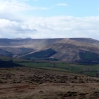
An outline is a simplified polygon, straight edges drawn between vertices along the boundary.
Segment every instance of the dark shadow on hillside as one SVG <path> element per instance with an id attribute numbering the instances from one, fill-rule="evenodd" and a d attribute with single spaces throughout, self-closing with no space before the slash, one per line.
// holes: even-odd
<path id="1" fill-rule="evenodd" d="M 96 52 L 85 51 L 81 51 L 80 50 L 79 55 L 81 59 L 82 60 L 76 61 L 81 64 L 92 65 L 99 64 L 99 54 L 95 53 Z"/>
<path id="2" fill-rule="evenodd" d="M 13 62 L 12 60 L 8 61 L 6 61 L 0 60 L 0 68 L 9 68 L 11 67 L 22 66 L 18 64 Z"/>
<path id="3" fill-rule="evenodd" d="M 46 49 L 48 50 L 44 50 L 37 52 L 36 52 L 32 54 L 27 55 L 24 57 L 22 58 L 29 59 L 46 59 L 44 60 L 48 59 L 47 60 L 51 58 L 49 57 L 53 55 L 57 52 L 52 49 Z"/>

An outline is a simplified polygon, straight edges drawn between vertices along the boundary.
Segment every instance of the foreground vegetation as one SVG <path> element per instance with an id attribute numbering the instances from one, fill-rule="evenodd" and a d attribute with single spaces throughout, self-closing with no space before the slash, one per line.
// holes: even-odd
<path id="1" fill-rule="evenodd" d="M 51 69 L 37 69 L 25 67 L 15 67 L 11 68 L 0 68 L 0 99 L 99 99 L 99 79 L 94 77 L 84 76 L 86 75 L 81 75 L 73 73 L 64 72 L 62 71 L 58 71 Z"/>
<path id="2" fill-rule="evenodd" d="M 99 78 L 95 78 L 98 77 L 99 65 L 83 65 L 75 63 L 76 64 L 70 63 L 66 63 L 57 61 L 43 60 L 36 60 L 30 61 L 22 59 L 13 58 L 5 57 L 0 57 L 0 60 L 2 64 L 0 64 L 1 68 L 0 69 L 0 99 L 99 99 Z M 90 76 L 94 76 L 95 77 L 90 77 Z M 7 68 L 3 68 L 3 66 L 5 67 Z M 10 68 L 8 67 L 11 66 Z"/>

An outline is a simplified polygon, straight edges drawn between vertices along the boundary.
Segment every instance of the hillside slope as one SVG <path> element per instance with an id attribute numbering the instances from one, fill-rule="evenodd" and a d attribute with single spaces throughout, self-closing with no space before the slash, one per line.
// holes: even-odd
<path id="1" fill-rule="evenodd" d="M 72 62 L 75 61 L 73 62 L 83 60 L 87 61 L 87 60 L 91 61 L 95 61 L 97 59 L 98 61 L 99 57 L 99 47 L 96 46 L 95 43 L 83 42 L 75 40 L 72 40 L 68 39 L 70 40 L 65 39 L 61 40 L 63 41 L 57 42 L 49 46 L 51 48 L 57 52 L 55 55 L 51 56 L 51 58 L 56 58 L 62 61 Z M 92 60 L 91 58 L 92 56 Z"/>
<path id="2" fill-rule="evenodd" d="M 25 39 L 0 39 L 0 55 L 6 56 L 17 57 L 21 57 L 27 59 L 53 59 L 66 62 L 70 62 L 91 63 L 99 63 L 99 41 L 89 38 L 64 38 L 42 39 L 33 39 L 27 38 Z"/>
<path id="3" fill-rule="evenodd" d="M 29 39 L 25 38 L 27 39 L 11 39 L 3 38 L 5 39 L 0 39 L 0 55 L 6 56 L 19 57 L 35 51 L 38 50 L 40 50 L 46 46 L 47 46 L 57 41 L 63 40 L 61 38 L 57 39 L 59 38 L 55 39 L 33 39 L 27 38 Z"/>
<path id="4" fill-rule="evenodd" d="M 59 41 L 57 41 L 47 46 L 40 50 L 38 50 L 35 52 L 25 55 L 23 58 L 27 58 L 28 57 L 29 59 L 36 58 L 41 58 L 42 60 L 42 56 L 44 59 L 44 54 L 43 55 L 41 54 L 43 50 L 43 54 L 45 51 L 46 54 L 47 50 L 51 49 L 52 50 L 56 52 L 50 56 L 45 57 L 45 58 L 54 59 L 55 59 L 66 62 L 77 62 L 92 63 L 99 63 L 99 49 L 98 44 L 99 46 L 99 41 L 93 39 L 87 38 L 89 39 L 85 38 L 81 38 L 81 39 L 76 38 L 74 39 L 63 39 Z M 40 57 L 36 57 L 38 56 L 39 53 L 40 55 Z M 49 53 L 48 51 L 47 55 Z"/>

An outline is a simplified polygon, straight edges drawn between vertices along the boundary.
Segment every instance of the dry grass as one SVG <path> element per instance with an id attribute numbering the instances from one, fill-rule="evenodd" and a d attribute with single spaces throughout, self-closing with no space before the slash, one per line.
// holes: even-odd
<path id="1" fill-rule="evenodd" d="M 69 73 L 62 72 L 49 70 L 45 70 L 35 69 L 22 67 L 18 68 L 20 67 L 16 68 L 0 69 L 0 99 L 99 99 L 99 87 L 98 89 L 99 83 L 99 79 L 81 75 Z"/>

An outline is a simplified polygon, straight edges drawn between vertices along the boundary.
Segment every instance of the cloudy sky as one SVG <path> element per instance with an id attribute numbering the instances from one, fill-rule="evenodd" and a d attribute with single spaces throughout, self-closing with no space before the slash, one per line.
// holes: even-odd
<path id="1" fill-rule="evenodd" d="M 0 38 L 28 38 L 26 37 L 34 38 L 64 38 L 81 37 L 85 37 L 97 39 L 99 40 L 99 0 L 0 0 Z"/>

